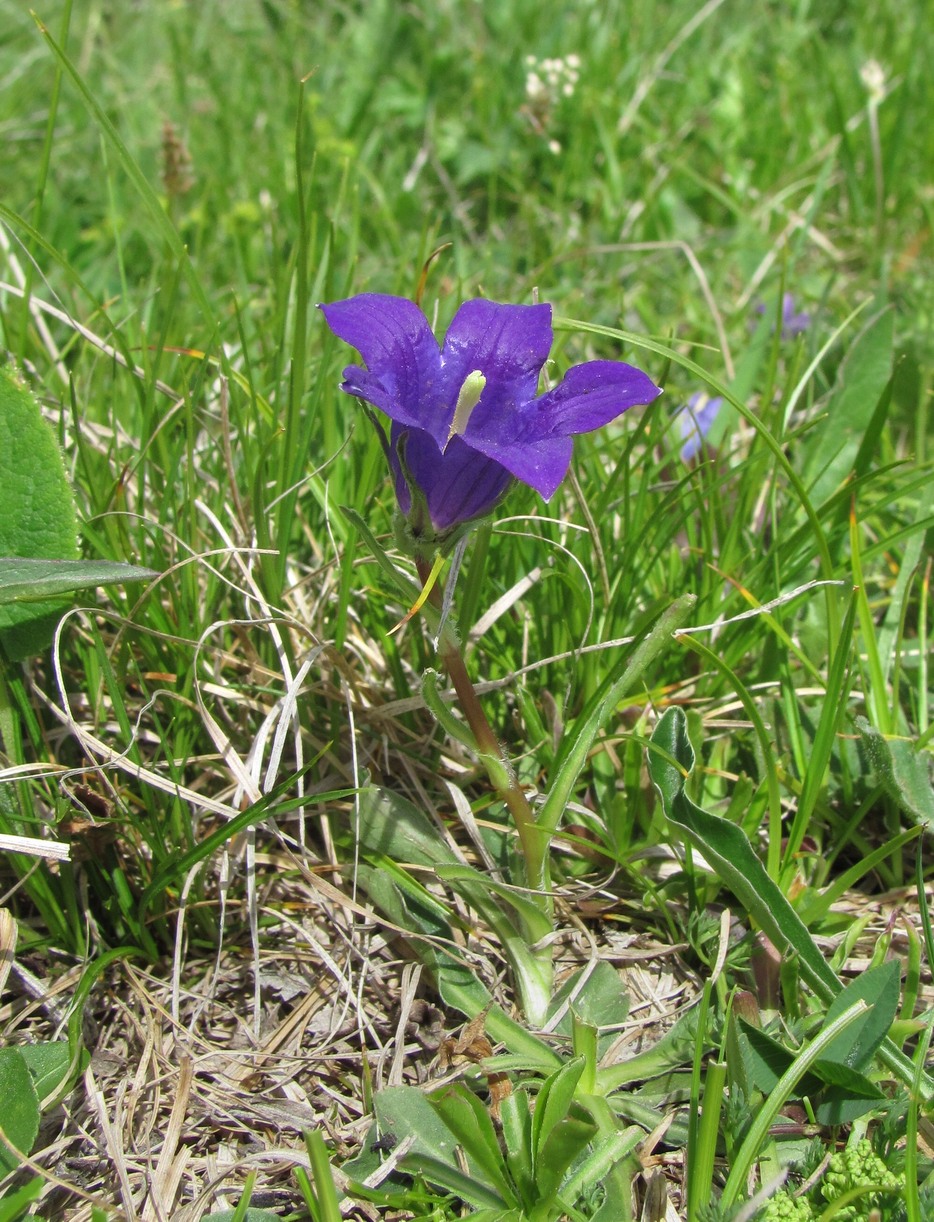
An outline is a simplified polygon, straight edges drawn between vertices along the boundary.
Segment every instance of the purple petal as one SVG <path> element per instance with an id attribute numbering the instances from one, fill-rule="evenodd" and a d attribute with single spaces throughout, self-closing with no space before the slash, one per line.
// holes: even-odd
<path id="1" fill-rule="evenodd" d="M 394 423 L 391 432 L 391 460 L 396 479 L 397 498 L 403 514 L 408 515 L 411 509 L 411 497 L 398 455 L 400 437 L 405 433 L 405 465 L 412 478 L 426 498 L 432 523 L 438 532 L 489 513 L 502 498 L 512 483 L 512 473 L 498 462 L 470 448 L 458 437 L 453 438 L 443 454 L 430 434 L 422 430 L 407 430 Z"/>
<path id="2" fill-rule="evenodd" d="M 784 337 L 789 338 L 793 337 L 807 329 L 811 321 L 810 314 L 806 311 L 796 312 L 794 296 L 789 291 L 783 295 L 782 306 L 782 333 Z"/>
<path id="3" fill-rule="evenodd" d="M 445 338 L 441 358 L 446 399 L 451 404 L 451 415 L 464 380 L 474 371 L 480 371 L 487 379 L 487 386 L 474 413 L 479 422 L 492 412 L 499 416 L 535 398 L 541 369 L 548 357 L 553 337 L 550 305 L 506 305 L 478 299 L 466 302 L 458 309 Z M 446 436 L 438 438 L 440 445 L 444 443 Z"/>
<path id="4" fill-rule="evenodd" d="M 501 443 L 483 438 L 469 440 L 469 446 L 494 460 L 518 479 L 532 487 L 546 500 L 550 499 L 566 475 L 572 455 L 573 443 L 570 437 L 551 437 L 538 440 Z"/>
<path id="5" fill-rule="evenodd" d="M 609 361 L 594 361 L 572 367 L 559 385 L 533 403 L 523 414 L 523 438 L 529 440 L 554 436 L 570 436 L 595 430 L 610 422 L 630 407 L 650 403 L 662 392 L 643 371 L 624 363 Z"/>
<path id="6" fill-rule="evenodd" d="M 440 354 L 437 342 L 422 311 L 410 300 L 385 294 L 362 294 L 345 300 L 320 306 L 329 327 L 336 336 L 357 349 L 366 365 L 366 371 L 354 365 L 345 369 L 342 389 L 377 406 L 394 420 L 415 427 L 431 427 L 433 417 L 442 416 L 446 405 L 438 397 L 440 378 Z"/>
<path id="7" fill-rule="evenodd" d="M 708 398 L 701 392 L 697 392 L 689 398 L 688 405 L 681 408 L 678 413 L 679 428 L 683 444 L 680 455 L 683 462 L 688 463 L 699 453 L 703 442 L 723 405 L 724 399 L 719 396 Z"/>

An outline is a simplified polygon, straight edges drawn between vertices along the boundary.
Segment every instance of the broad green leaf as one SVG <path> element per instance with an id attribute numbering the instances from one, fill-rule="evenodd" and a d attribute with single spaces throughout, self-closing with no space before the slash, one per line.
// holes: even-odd
<path id="1" fill-rule="evenodd" d="M 17 1222 L 29 1216 L 29 1208 L 34 1201 L 38 1199 L 43 1189 L 45 1181 L 37 1175 L 20 1188 L 16 1190 L 7 1190 L 0 1198 L 0 1222 Z"/>
<path id="2" fill-rule="evenodd" d="M 745 1189 L 752 1164 L 760 1154 L 767 1140 L 769 1131 L 780 1110 L 796 1093 L 799 1085 L 822 1055 L 824 1050 L 849 1023 L 857 1018 L 865 1004 L 857 1001 L 796 1055 L 791 1065 L 757 1110 L 739 1148 L 733 1155 L 729 1172 L 721 1193 L 721 1203 L 725 1206 L 733 1205 L 741 1191 Z"/>
<path id="3" fill-rule="evenodd" d="M 452 887 L 491 926 L 507 954 L 523 999 L 541 998 L 543 1012 L 552 993 L 547 960 L 544 967 L 501 904 L 498 895 L 520 914 L 534 938 L 540 940 L 551 932 L 551 923 L 542 911 L 531 904 L 525 895 L 511 891 L 460 861 L 425 815 L 401 795 L 371 787 L 361 791 L 357 832 L 360 845 L 368 853 L 375 853 L 387 859 L 431 867 L 439 878 L 449 881 Z"/>
<path id="4" fill-rule="evenodd" d="M 471 1019 L 487 1009 L 486 1029 L 492 1040 L 503 1043 L 511 1052 L 521 1056 L 525 1065 L 541 1072 L 551 1072 L 559 1062 L 555 1052 L 493 1002 L 492 995 L 454 948 L 452 929 L 438 916 L 437 910 L 427 908 L 417 897 L 400 887 L 399 882 L 384 869 L 374 869 L 362 864 L 358 871 L 360 883 L 373 902 L 394 925 L 411 932 L 420 959 L 433 975 L 443 1002 Z"/>
<path id="5" fill-rule="evenodd" d="M 897 1015 L 900 993 L 900 967 L 897 961 L 891 960 L 861 974 L 846 986 L 829 1004 L 823 1026 L 826 1026 L 858 1000 L 863 1000 L 870 1008 L 867 1014 L 854 1022 L 825 1050 L 822 1060 L 838 1062 L 854 1070 L 866 1069 L 888 1033 Z"/>
<path id="6" fill-rule="evenodd" d="M 511 1207 L 518 1204 L 513 1186 L 505 1168 L 503 1156 L 491 1118 L 483 1102 L 462 1084 L 457 1083 L 429 1097 L 431 1103 L 466 1155 L 475 1161 L 479 1174 Z"/>
<path id="7" fill-rule="evenodd" d="M 27 1065 L 39 1100 L 43 1100 L 54 1094 L 65 1080 L 71 1068 L 71 1052 L 67 1041 L 48 1042 L 20 1046 L 20 1050 Z"/>
<path id="8" fill-rule="evenodd" d="M 488 905 L 488 898 L 484 892 L 496 895 L 505 903 L 516 910 L 523 918 L 532 936 L 539 940 L 552 933 L 552 923 L 548 916 L 521 892 L 486 876 L 473 867 L 464 865 L 437 866 L 436 872 L 439 879 L 450 884 L 452 888 L 471 902 L 478 905 L 479 911 L 483 911 Z"/>
<path id="9" fill-rule="evenodd" d="M 584 1066 L 584 1059 L 579 1057 L 568 1062 L 546 1080 L 539 1093 L 533 1115 L 532 1146 L 537 1175 L 544 1148 L 554 1128 L 567 1118 Z"/>
<path id="10" fill-rule="evenodd" d="M 413 1086 L 388 1087 L 374 1097 L 374 1110 L 381 1133 L 392 1133 L 398 1143 L 409 1137 L 413 1139 L 412 1147 L 399 1164 L 403 1169 L 414 1168 L 422 1170 L 428 1180 L 458 1193 L 470 1204 L 480 1207 L 509 1207 L 500 1194 L 488 1185 L 474 1158 L 465 1151 L 466 1170 L 462 1170 L 458 1157 L 457 1142 L 452 1132 L 421 1090 Z"/>
<path id="11" fill-rule="evenodd" d="M 856 337 L 840 368 L 836 385 L 826 408 L 826 416 L 814 431 L 805 458 L 805 469 L 813 502 L 823 501 L 846 479 L 855 467 L 861 444 L 868 431 L 891 378 L 893 355 L 894 311 L 887 308 L 869 320 Z"/>
<path id="12" fill-rule="evenodd" d="M 559 1193 L 564 1197 L 563 1181 L 569 1169 L 584 1153 L 596 1135 L 596 1127 L 592 1122 L 569 1115 L 553 1128 L 538 1155 L 535 1175 L 536 1185 L 540 1198 L 547 1200 Z"/>
<path id="13" fill-rule="evenodd" d="M 743 1063 L 751 1084 L 764 1094 L 768 1095 L 793 1062 L 793 1054 L 781 1043 L 760 1029 L 751 1025 L 740 1019 L 738 1023 L 739 1041 L 743 1057 Z"/>
<path id="14" fill-rule="evenodd" d="M 359 816 L 355 830 L 362 848 L 385 856 L 393 860 L 432 866 L 463 864 L 425 814 L 401 795 L 388 790 L 372 786 L 361 789 L 359 799 Z"/>
<path id="15" fill-rule="evenodd" d="M 632 1126 L 610 1135 L 596 1139 L 587 1157 L 579 1163 L 561 1186 L 562 1199 L 575 1202 L 581 1195 L 593 1191 L 596 1187 L 606 1184 L 611 1171 L 624 1158 L 631 1153 L 644 1136 L 643 1131 Z M 615 1213 L 616 1218 L 626 1217 L 630 1202 L 617 1202 L 619 1212 Z M 672 1139 L 672 1128 L 667 1129 L 667 1138 Z"/>
<path id="16" fill-rule="evenodd" d="M 0 370 L 0 557 L 76 559 L 77 553 L 77 527 L 74 502 L 58 445 L 33 396 L 8 367 Z M 0 605 L 0 646 L 10 659 L 17 660 L 42 651 L 49 644 L 61 605 L 48 599 L 43 601 Z"/>
<path id="17" fill-rule="evenodd" d="M 911 742 L 904 739 L 886 738 L 862 716 L 857 716 L 855 722 L 877 778 L 890 798 L 914 820 L 934 831 L 934 789 L 931 784 L 930 757 L 927 752 L 917 750 Z"/>
<path id="18" fill-rule="evenodd" d="M 92 588 L 103 585 L 145 580 L 159 576 L 155 571 L 127 564 L 102 561 L 62 560 L 0 557 L 0 606 L 15 603 L 35 603 L 45 599 L 66 595 L 78 590 Z"/>
<path id="19" fill-rule="evenodd" d="M 619 973 L 606 961 L 600 959 L 590 971 L 586 968 L 574 973 L 564 982 L 552 1001 L 548 1016 L 549 1022 L 561 1007 L 568 1003 L 568 1014 L 558 1023 L 557 1030 L 569 1034 L 571 1029 L 570 1014 L 571 1009 L 581 1020 L 599 1028 L 618 1026 L 626 1021 L 629 1011 L 629 998 L 623 986 Z"/>
<path id="20" fill-rule="evenodd" d="M 532 1156 L 532 1117 L 527 1090 L 521 1089 L 513 1091 L 501 1101 L 501 1119 L 506 1161 L 514 1183 L 523 1202 L 529 1204 L 535 1197 L 534 1170 Z"/>
<path id="21" fill-rule="evenodd" d="M 886 1097 L 869 1079 L 838 1063 L 822 1061 L 815 1064 L 814 1069 L 823 1079 L 830 1080 L 813 1102 L 815 1117 L 819 1124 L 831 1126 L 848 1123 L 874 1109 L 884 1102 Z M 838 1084 L 831 1079 L 839 1079 Z"/>
<path id="22" fill-rule="evenodd" d="M 843 1123 L 865 1113 L 880 1102 L 882 1094 L 869 1079 L 846 1064 L 828 1058 L 826 1054 L 813 1064 L 810 1071 L 799 1081 L 796 1093 L 798 1097 L 809 1097 L 823 1124 Z M 740 1021 L 740 1038 L 752 1082 L 765 1096 L 770 1095 L 784 1075 L 790 1071 L 796 1055 L 757 1028 Z M 837 1009 L 828 1020 L 832 1021 L 852 1005 L 857 998 L 851 997 L 848 1005 Z M 847 1036 L 844 1030 L 836 1039 L 841 1040 Z M 858 1026 L 862 1018 L 857 1018 L 851 1026 Z"/>
<path id="23" fill-rule="evenodd" d="M 21 1049 L 17 1047 L 0 1048 L 0 1098 L 2 1105 L 0 1112 L 0 1126 L 7 1141 L 23 1154 L 29 1154 L 37 1137 L 40 1117 L 39 1102 L 31 1074 Z M 20 1163 L 16 1156 L 4 1143 L 0 1143 L 0 1177 L 18 1168 Z"/>
<path id="24" fill-rule="evenodd" d="M 695 766 L 694 752 L 688 737 L 686 717 L 681 709 L 672 706 L 660 719 L 651 739 L 655 751 L 650 749 L 648 759 L 650 775 L 661 797 L 666 817 L 706 859 L 780 950 L 796 949 L 809 976 L 832 994 L 840 991 L 839 981 L 785 896 L 770 877 L 741 829 L 697 807 L 686 795 L 683 785 Z"/>
<path id="25" fill-rule="evenodd" d="M 825 1087 L 850 1094 L 855 1097 L 879 1100 L 884 1097 L 877 1086 L 863 1074 L 842 1063 L 821 1058 L 813 1063 L 811 1074 L 822 1082 Z M 802 1094 L 806 1093 L 802 1087 Z"/>

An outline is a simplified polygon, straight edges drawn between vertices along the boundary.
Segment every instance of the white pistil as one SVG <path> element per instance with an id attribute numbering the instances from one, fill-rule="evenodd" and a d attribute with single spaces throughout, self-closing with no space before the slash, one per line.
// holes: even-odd
<path id="1" fill-rule="evenodd" d="M 445 444 L 444 451 L 455 436 L 464 434 L 468 425 L 472 413 L 479 401 L 486 384 L 486 378 L 480 371 L 476 370 L 470 373 L 465 380 L 459 392 L 454 414 Z"/>

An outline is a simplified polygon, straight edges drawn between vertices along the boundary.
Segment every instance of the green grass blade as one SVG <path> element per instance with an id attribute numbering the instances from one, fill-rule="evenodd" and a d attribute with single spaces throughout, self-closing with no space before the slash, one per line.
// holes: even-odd
<path id="1" fill-rule="evenodd" d="M 202 312 L 212 340 L 220 330 L 212 305 L 185 246 L 147 178 L 123 141 L 105 110 L 87 85 L 81 74 L 43 22 L 33 13 L 40 32 L 58 63 L 75 85 L 89 113 L 114 152 L 120 165 L 136 189 L 158 233 L 181 268 Z"/>

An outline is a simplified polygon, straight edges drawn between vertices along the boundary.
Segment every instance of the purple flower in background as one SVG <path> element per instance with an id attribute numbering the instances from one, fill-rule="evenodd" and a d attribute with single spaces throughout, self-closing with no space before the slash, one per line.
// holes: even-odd
<path id="1" fill-rule="evenodd" d="M 805 311 L 796 312 L 794 296 L 789 291 L 783 295 L 782 304 L 782 334 L 784 338 L 791 338 L 804 331 L 811 325 L 811 315 Z"/>
<path id="2" fill-rule="evenodd" d="M 680 452 L 681 460 L 686 464 L 690 462 L 698 455 L 712 425 L 723 405 L 724 399 L 720 396 L 710 398 L 702 392 L 697 392 L 689 399 L 688 404 L 680 409 L 677 416 L 683 445 Z"/>
<path id="3" fill-rule="evenodd" d="M 783 339 L 790 339 L 806 330 L 811 325 L 811 315 L 806 311 L 796 312 L 794 295 L 787 291 L 782 298 L 781 325 L 781 334 Z M 760 304 L 757 308 L 758 313 L 763 314 L 767 312 L 766 304 Z"/>
<path id="4" fill-rule="evenodd" d="M 392 421 L 389 437 L 379 430 L 395 479 L 397 499 L 413 538 L 431 546 L 445 543 L 464 524 L 490 513 L 517 479 L 549 499 L 566 475 L 572 454 L 572 436 L 602 427 L 631 406 L 650 403 L 661 391 L 645 374 L 627 363 L 594 360 L 571 368 L 558 386 L 538 396 L 539 375 L 549 355 L 553 337 L 550 305 L 504 305 L 476 298 L 460 306 L 440 347 L 422 311 L 408 299 L 382 294 L 364 294 L 320 307 L 332 332 L 359 352 L 366 366 L 346 367 L 340 389 L 384 411 Z"/>

